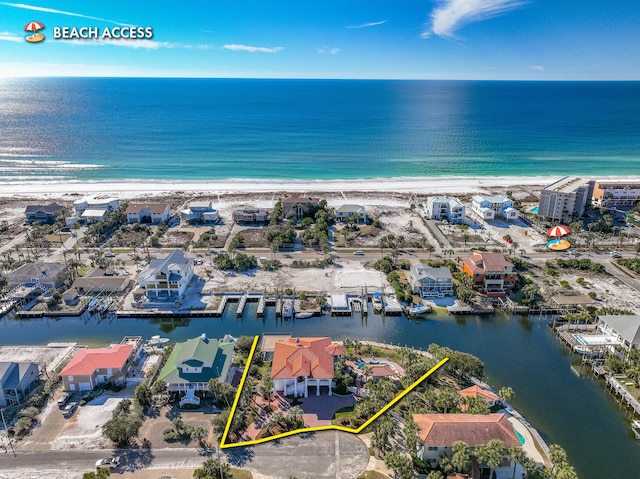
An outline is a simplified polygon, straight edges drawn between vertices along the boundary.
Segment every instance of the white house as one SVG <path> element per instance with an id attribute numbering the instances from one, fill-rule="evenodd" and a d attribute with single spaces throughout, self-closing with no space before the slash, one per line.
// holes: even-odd
<path id="1" fill-rule="evenodd" d="M 184 252 L 177 249 L 164 259 L 155 259 L 151 260 L 149 267 L 138 276 L 138 282 L 141 287 L 146 289 L 146 296 L 149 298 L 176 298 L 181 297 L 194 274 L 191 261 L 185 257 Z"/>
<path id="2" fill-rule="evenodd" d="M 519 214 L 518 210 L 513 207 L 513 201 L 501 195 L 495 196 L 485 196 L 477 195 L 472 197 L 472 210 L 481 218 L 486 221 L 501 217 L 507 220 L 514 220 L 518 218 Z"/>
<path id="3" fill-rule="evenodd" d="M 420 295 L 422 298 L 433 297 L 443 297 L 447 295 L 453 295 L 453 282 L 451 272 L 447 267 L 439 268 L 429 267 L 423 264 L 417 264 L 410 267 L 410 276 L 409 281 L 413 288 L 413 292 Z"/>
<path id="4" fill-rule="evenodd" d="M 640 315 L 603 315 L 598 317 L 598 329 L 605 334 L 615 336 L 621 341 L 626 349 L 640 349 Z"/>
<path id="5" fill-rule="evenodd" d="M 301 396 L 308 397 L 309 388 L 315 389 L 315 394 L 320 396 L 320 387 L 327 387 L 329 395 L 332 395 L 334 372 L 334 358 L 344 354 L 344 348 L 334 347 L 330 338 L 289 338 L 285 341 L 275 342 L 271 374 L 274 386 L 274 391 L 279 391 L 286 395 Z"/>
<path id="6" fill-rule="evenodd" d="M 170 207 L 168 203 L 149 203 L 145 204 L 137 203 L 130 203 L 125 211 L 128 223 L 138 223 L 157 224 L 168 221 L 170 214 Z"/>
<path id="7" fill-rule="evenodd" d="M 457 198 L 446 196 L 437 196 L 428 198 L 426 205 L 426 213 L 428 219 L 441 220 L 445 219 L 451 223 L 464 223 L 465 217 L 465 207 Z"/>
<path id="8" fill-rule="evenodd" d="M 346 222 L 353 217 L 357 217 L 359 223 L 366 224 L 366 211 L 365 207 L 361 205 L 351 204 L 346 204 L 336 209 L 336 219 L 341 222 Z"/>
<path id="9" fill-rule="evenodd" d="M 8 283 L 10 286 L 33 285 L 38 285 L 45 289 L 61 287 L 68 276 L 68 270 L 65 264 L 42 262 L 30 263 L 25 264 L 8 274 Z"/>
<path id="10" fill-rule="evenodd" d="M 118 208 L 119 204 L 119 200 L 116 198 L 103 198 L 87 197 L 74 201 L 74 208 L 76 216 L 81 217 L 85 210 L 99 210 L 112 211 Z"/>
<path id="11" fill-rule="evenodd" d="M 180 212 L 180 216 L 187 221 L 202 221 L 206 223 L 216 223 L 219 219 L 218 211 L 212 207 L 212 201 L 196 201 L 190 203 L 188 208 Z"/>

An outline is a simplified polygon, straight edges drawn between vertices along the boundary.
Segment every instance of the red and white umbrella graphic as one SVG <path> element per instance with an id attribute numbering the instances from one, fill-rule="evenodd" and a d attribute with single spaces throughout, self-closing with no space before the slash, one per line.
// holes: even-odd
<path id="1" fill-rule="evenodd" d="M 32 21 L 28 23 L 27 23 L 25 27 L 24 28 L 25 31 L 32 32 L 36 32 L 44 28 L 44 25 L 41 23 L 36 21 Z"/>
<path id="2" fill-rule="evenodd" d="M 547 236 L 554 237 L 560 237 L 566 235 L 570 233 L 570 229 L 567 227 L 562 225 L 558 225 L 551 228 L 547 231 Z"/>

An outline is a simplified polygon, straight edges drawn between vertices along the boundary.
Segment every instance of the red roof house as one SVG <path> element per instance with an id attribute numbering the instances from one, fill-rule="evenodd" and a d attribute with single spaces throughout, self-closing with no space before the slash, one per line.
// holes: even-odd
<path id="1" fill-rule="evenodd" d="M 123 379 L 127 369 L 133 358 L 133 345 L 127 344 L 125 345 L 112 345 L 111 347 L 94 349 L 88 348 L 79 350 L 59 374 L 63 381 L 64 391 L 78 391 L 93 390 L 97 386 L 110 380 L 118 381 Z"/>

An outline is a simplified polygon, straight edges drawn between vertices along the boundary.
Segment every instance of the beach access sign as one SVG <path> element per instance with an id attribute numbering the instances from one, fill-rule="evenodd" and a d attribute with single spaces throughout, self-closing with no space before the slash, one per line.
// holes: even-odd
<path id="1" fill-rule="evenodd" d="M 77 27 L 61 26 L 55 26 L 51 28 L 54 40 L 140 40 L 153 38 L 153 28 L 146 26 L 124 26 L 108 27 L 86 26 Z M 40 43 L 46 38 L 41 31 L 45 29 L 45 25 L 37 21 L 31 21 L 25 25 L 24 30 L 29 33 L 24 39 L 30 43 Z"/>

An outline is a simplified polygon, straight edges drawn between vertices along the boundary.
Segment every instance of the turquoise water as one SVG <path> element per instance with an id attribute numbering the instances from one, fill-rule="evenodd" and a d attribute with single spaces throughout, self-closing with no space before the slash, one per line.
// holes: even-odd
<path id="1" fill-rule="evenodd" d="M 374 81 L 346 80 L 116 79 L 53 78 L 47 79 L 0 79 L 0 181 L 154 179 L 166 181 L 240 178 L 301 180 L 388 177 L 586 175 L 637 175 L 640 170 L 640 82 Z"/>

